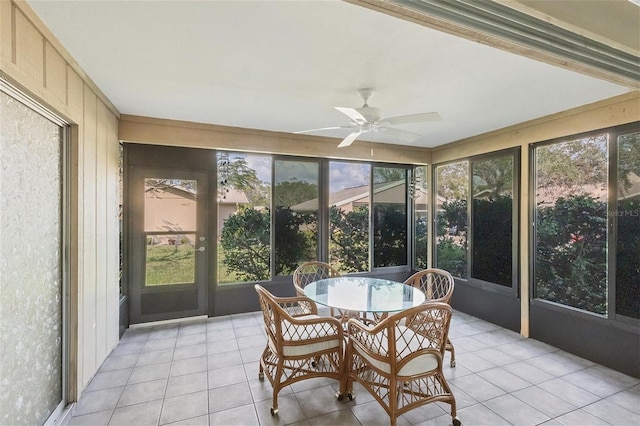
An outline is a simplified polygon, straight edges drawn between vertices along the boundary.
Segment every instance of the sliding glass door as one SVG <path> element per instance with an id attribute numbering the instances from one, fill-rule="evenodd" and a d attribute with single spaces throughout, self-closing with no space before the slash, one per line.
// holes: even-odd
<path id="1" fill-rule="evenodd" d="M 42 424 L 65 405 L 66 380 L 65 277 L 63 254 L 64 207 L 63 186 L 64 128 L 4 92 L 0 91 L 0 232 L 2 243 L 0 247 L 0 369 L 2 376 L 0 395 L 0 424 Z"/>

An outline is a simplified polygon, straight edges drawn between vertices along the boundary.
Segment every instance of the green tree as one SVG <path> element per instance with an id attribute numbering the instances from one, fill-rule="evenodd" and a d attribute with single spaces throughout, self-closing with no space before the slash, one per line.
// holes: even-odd
<path id="1" fill-rule="evenodd" d="M 513 199 L 509 196 L 495 196 L 491 199 L 474 199 L 473 214 L 474 219 L 473 223 L 472 268 L 472 277 L 509 287 L 512 286 L 512 263 L 513 259 L 512 252 L 513 243 L 512 226 L 512 213 Z"/>
<path id="2" fill-rule="evenodd" d="M 616 269 L 616 313 L 633 318 L 640 318 L 640 199 L 618 201 L 617 234 Z"/>
<path id="3" fill-rule="evenodd" d="M 607 314 L 607 262 L 606 255 L 607 219 L 606 203 L 587 195 L 573 195 L 566 198 L 559 198 L 554 206 L 538 208 L 536 222 L 536 249 L 537 253 L 535 268 L 536 297 L 601 314 Z"/>
<path id="4" fill-rule="evenodd" d="M 373 167 L 373 180 L 374 184 L 394 182 L 402 180 L 406 180 L 407 170 L 402 168 Z"/>
<path id="5" fill-rule="evenodd" d="M 224 222 L 221 234 L 221 245 L 225 253 L 224 264 L 230 271 L 234 271 L 239 279 L 245 281 L 258 281 L 270 279 L 270 216 L 268 211 L 260 211 L 251 207 L 242 208 L 235 214 L 228 217 Z"/>
<path id="6" fill-rule="evenodd" d="M 438 236 L 447 233 L 455 235 L 465 234 L 467 229 L 467 203 L 466 199 L 459 199 L 455 200 L 442 202 L 442 211 L 438 212 L 437 218 Z"/>
<path id="7" fill-rule="evenodd" d="M 427 221 L 426 217 L 419 217 L 415 222 L 415 267 L 419 269 L 425 269 L 427 266 L 427 245 L 428 241 L 427 234 Z"/>
<path id="8" fill-rule="evenodd" d="M 317 220 L 315 214 L 300 214 L 285 207 L 277 207 L 275 211 L 275 231 L 274 235 L 275 249 L 275 271 L 276 275 L 287 275 L 293 273 L 299 264 L 307 260 L 316 258 L 317 227 L 308 225 L 315 224 Z M 303 232 L 302 229 L 308 229 Z"/>
<path id="9" fill-rule="evenodd" d="M 467 161 L 457 163 L 449 164 L 437 167 L 436 171 L 437 189 L 437 195 L 446 200 L 462 199 L 466 200 L 468 195 L 468 184 L 469 174 Z"/>
<path id="10" fill-rule="evenodd" d="M 607 181 L 607 168 L 602 166 L 607 164 L 607 140 L 606 135 L 600 135 L 596 137 L 566 142 L 536 148 L 536 171 L 537 187 L 542 189 L 551 188 L 562 188 L 566 191 L 575 191 L 587 184 L 599 184 Z"/>
<path id="11" fill-rule="evenodd" d="M 640 177 L 640 133 L 634 133 L 618 137 L 618 192 L 619 196 L 624 196 L 626 191 L 633 185 L 631 178 L 632 173 Z"/>
<path id="12" fill-rule="evenodd" d="M 274 205 L 282 207 L 290 207 L 300 203 L 318 198 L 318 188 L 316 184 L 295 180 L 278 183 L 275 187 L 274 198 Z"/>
<path id="13" fill-rule="evenodd" d="M 511 195 L 513 186 L 513 156 L 507 156 L 473 163 L 473 194 L 474 198 L 480 196 L 486 199 L 494 199 L 503 195 Z"/>
<path id="14" fill-rule="evenodd" d="M 219 153 L 217 161 L 218 165 L 219 186 L 220 198 L 225 198 L 227 189 L 232 188 L 244 192 L 252 206 L 259 206 L 270 207 L 270 190 L 269 186 L 264 184 L 258 177 L 255 170 L 249 166 L 245 158 L 239 157 L 231 158 L 228 152 Z"/>
<path id="15" fill-rule="evenodd" d="M 368 207 L 358 207 L 350 212 L 345 212 L 341 209 L 335 206 L 330 206 L 330 224 L 331 232 L 330 237 L 331 251 L 332 255 L 337 261 L 342 272 L 355 272 L 368 271 L 369 267 L 369 232 L 368 227 L 369 215 L 369 211 Z"/>
<path id="16" fill-rule="evenodd" d="M 436 250 L 437 252 L 437 267 L 449 271 L 453 276 L 460 277 L 466 277 L 466 243 L 462 246 L 455 241 L 450 237 L 444 237 L 438 241 Z"/>
<path id="17" fill-rule="evenodd" d="M 403 265 L 407 265 L 407 223 L 406 206 L 403 204 L 376 204 L 374 208 L 374 230 L 373 234 L 374 246 L 374 263 L 375 267 L 379 267 Z"/>

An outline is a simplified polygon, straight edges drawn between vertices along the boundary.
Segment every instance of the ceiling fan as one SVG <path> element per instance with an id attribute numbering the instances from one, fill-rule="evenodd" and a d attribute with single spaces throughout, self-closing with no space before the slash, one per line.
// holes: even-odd
<path id="1" fill-rule="evenodd" d="M 345 138 L 341 142 L 337 147 L 343 147 L 350 146 L 361 134 L 380 131 L 395 136 L 405 137 L 409 136 L 415 138 L 422 135 L 388 126 L 434 121 L 440 121 L 442 117 L 436 112 L 429 112 L 383 118 L 381 109 L 369 106 L 368 101 L 373 94 L 373 90 L 368 88 L 358 90 L 360 96 L 364 102 L 363 106 L 359 108 L 339 107 L 333 107 L 338 111 L 346 115 L 349 119 L 349 125 L 313 129 L 294 132 L 295 134 L 308 133 L 325 130 L 342 129 L 352 129 L 352 132 Z"/>

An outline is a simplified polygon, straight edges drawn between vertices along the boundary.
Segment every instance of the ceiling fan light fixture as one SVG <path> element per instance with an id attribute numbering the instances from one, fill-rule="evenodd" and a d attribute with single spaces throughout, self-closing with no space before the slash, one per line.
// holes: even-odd
<path id="1" fill-rule="evenodd" d="M 437 112 L 430 112 L 384 118 L 380 108 L 372 107 L 368 106 L 368 100 L 373 94 L 373 89 L 369 88 L 362 88 L 357 91 L 363 100 L 363 106 L 359 108 L 341 107 L 333 107 L 338 111 L 348 117 L 350 124 L 342 126 L 308 130 L 295 132 L 296 133 L 307 133 L 321 130 L 338 129 L 352 129 L 352 131 L 337 147 L 343 147 L 351 145 L 361 134 L 382 131 L 390 135 L 397 137 L 405 137 L 410 136 L 414 139 L 421 136 L 419 134 L 389 127 L 389 126 L 442 120 Z"/>

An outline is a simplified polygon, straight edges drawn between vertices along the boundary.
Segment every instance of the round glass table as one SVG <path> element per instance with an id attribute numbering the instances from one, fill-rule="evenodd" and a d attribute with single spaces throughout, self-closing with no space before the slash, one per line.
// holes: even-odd
<path id="1" fill-rule="evenodd" d="M 343 311 L 381 313 L 387 313 L 401 311 L 422 304 L 425 300 L 425 296 L 422 291 L 412 286 L 398 282 L 378 278 L 346 276 L 342 277 L 322 279 L 311 283 L 304 287 L 304 292 L 307 297 L 317 303 L 323 305 Z"/>

